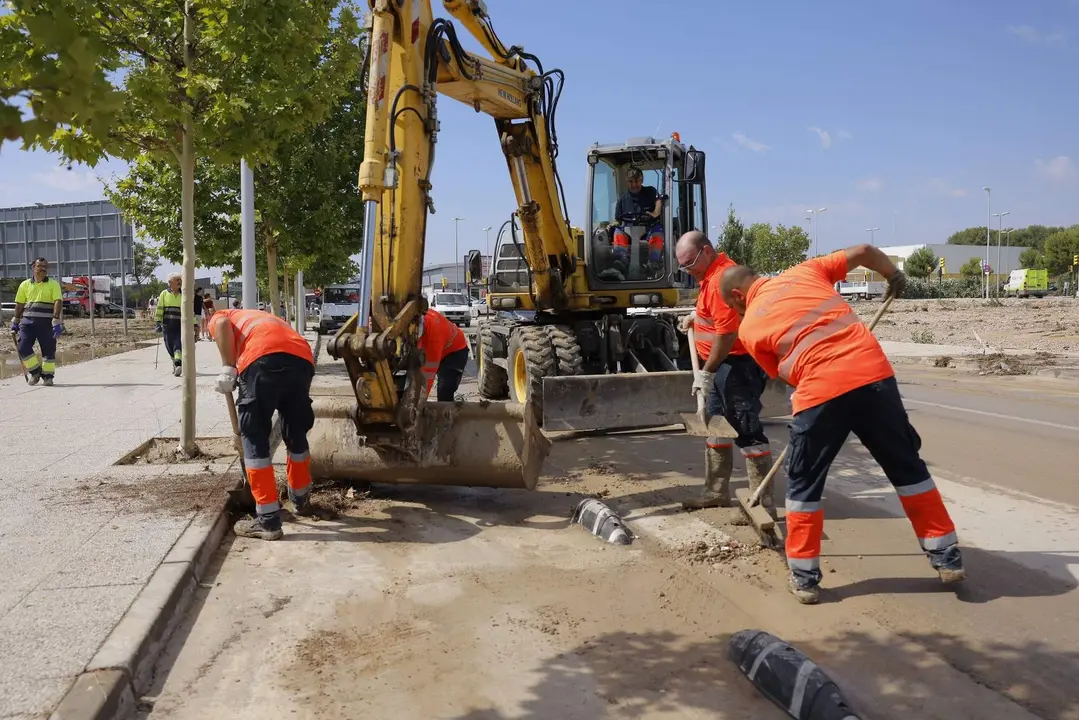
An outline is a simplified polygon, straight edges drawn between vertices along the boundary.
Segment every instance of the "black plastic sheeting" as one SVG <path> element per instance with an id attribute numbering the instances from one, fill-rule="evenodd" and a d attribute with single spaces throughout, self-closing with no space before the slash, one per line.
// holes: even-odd
<path id="1" fill-rule="evenodd" d="M 735 633 L 729 643 L 729 657 L 765 696 L 797 720 L 858 720 L 858 716 L 848 704 L 837 685 L 808 657 L 784 641 L 764 631 L 750 629 Z"/>

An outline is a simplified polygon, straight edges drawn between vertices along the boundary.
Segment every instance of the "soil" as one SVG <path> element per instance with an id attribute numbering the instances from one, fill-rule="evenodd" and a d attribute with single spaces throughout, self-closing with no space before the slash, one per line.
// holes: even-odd
<path id="1" fill-rule="evenodd" d="M 100 477 L 88 483 L 78 485 L 64 497 L 63 503 L 94 504 L 106 503 L 121 514 L 162 513 L 183 516 L 216 504 L 225 491 L 235 483 L 237 477 L 219 473 L 204 473 L 194 475 L 160 476 L 136 482 Z"/>
<path id="2" fill-rule="evenodd" d="M 184 464 L 206 464 L 219 460 L 235 458 L 237 454 L 232 437 L 198 438 L 197 443 L 200 454 L 193 458 L 189 458 L 179 453 L 176 438 L 154 438 L 136 454 L 117 464 L 129 465 Z"/>
<path id="3" fill-rule="evenodd" d="M 1063 353 L 1079 355 L 1079 299 L 1069 298 L 1017 299 L 1008 298 L 1000 300 L 957 299 L 941 300 L 897 300 L 873 331 L 882 340 L 981 347 L 978 337 L 995 352 L 1014 350 L 1038 351 L 1053 354 Z M 880 307 L 880 301 L 857 301 L 852 305 L 863 319 L 869 320 Z"/>

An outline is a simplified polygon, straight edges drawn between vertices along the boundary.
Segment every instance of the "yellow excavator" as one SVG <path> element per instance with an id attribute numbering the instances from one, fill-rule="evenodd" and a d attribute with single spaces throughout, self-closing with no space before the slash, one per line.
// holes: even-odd
<path id="1" fill-rule="evenodd" d="M 558 148 L 555 117 L 564 74 L 518 46 L 506 46 L 497 36 L 482 0 L 443 0 L 444 9 L 484 47 L 490 59 L 464 50 L 451 20 L 433 18 L 430 0 L 369 0 L 368 96 L 364 159 L 358 176 L 365 206 L 359 311 L 325 344 L 330 357 L 341 360 L 349 379 L 345 394 L 314 397 L 316 423 L 309 436 L 314 475 L 380 481 L 534 488 L 550 445 L 538 426 L 573 428 L 573 414 L 592 417 L 577 426 L 603 426 L 593 408 L 581 407 L 577 382 L 595 383 L 587 397 L 601 407 L 612 394 L 638 413 L 652 401 L 669 406 L 677 384 L 678 408 L 692 411 L 687 347 L 673 317 L 658 310 L 693 300 L 693 281 L 673 264 L 673 241 L 684 230 L 707 228 L 704 185 L 704 153 L 670 140 L 637 139 L 615 146 L 594 146 L 589 152 L 589 223 L 583 231 L 570 226 L 556 163 Z M 427 213 L 434 212 L 430 176 L 439 126 L 436 95 L 447 95 L 493 118 L 519 205 L 497 249 L 489 296 L 497 319 L 483 324 L 478 347 L 482 392 L 488 399 L 510 395 L 511 402 L 427 402 L 418 324 L 428 305 L 421 291 Z M 664 206 L 660 219 L 613 216 L 630 166 L 645 174 Z M 549 412 L 554 395 L 577 403 L 561 403 L 561 420 Z M 469 253 L 471 276 L 479 278 L 479 252 Z M 659 410 L 638 425 L 665 424 Z M 664 242 L 657 249 L 656 219 Z M 627 424 L 624 411 L 612 424 Z"/>

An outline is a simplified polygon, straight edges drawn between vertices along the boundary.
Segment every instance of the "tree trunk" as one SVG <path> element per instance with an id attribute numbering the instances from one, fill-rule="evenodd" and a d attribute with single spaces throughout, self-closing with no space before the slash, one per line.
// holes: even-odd
<path id="1" fill-rule="evenodd" d="M 196 441 L 195 385 L 196 377 L 194 322 L 194 274 L 196 263 L 194 239 L 194 183 L 195 161 L 193 142 L 193 122 L 189 111 L 184 120 L 181 155 L 180 159 L 182 186 L 181 210 L 183 244 L 182 277 L 182 303 L 181 314 L 182 336 L 182 381 L 180 451 L 187 456 L 194 457 L 198 452 Z M 191 70 L 193 63 L 193 10 L 190 0 L 186 0 L 184 23 L 184 51 L 185 67 Z"/>
<path id="2" fill-rule="evenodd" d="M 269 312 L 274 315 L 278 315 L 279 304 L 277 262 L 277 240 L 272 230 L 268 232 L 266 250 L 268 278 Z"/>

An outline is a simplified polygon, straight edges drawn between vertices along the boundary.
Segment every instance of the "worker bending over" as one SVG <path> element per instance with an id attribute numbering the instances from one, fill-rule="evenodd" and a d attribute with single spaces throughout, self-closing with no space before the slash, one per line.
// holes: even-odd
<path id="1" fill-rule="evenodd" d="M 278 411 L 282 426 L 282 439 L 288 451 L 286 469 L 289 498 L 297 515 L 310 515 L 309 495 L 311 483 L 310 458 L 307 434 L 314 424 L 310 387 L 314 373 L 314 358 L 308 342 L 282 319 L 261 310 L 229 310 L 216 311 L 211 319 L 210 333 L 218 348 L 223 365 L 214 389 L 223 394 L 231 394 L 238 381 L 239 389 L 236 405 L 247 477 L 256 505 L 256 517 L 240 519 L 233 528 L 238 536 L 275 540 L 282 537 L 280 506 L 270 447 L 273 412 Z"/>
<path id="2" fill-rule="evenodd" d="M 452 402 L 462 379 L 468 359 L 468 350 L 466 337 L 459 327 L 440 313 L 433 309 L 428 309 L 420 321 L 418 344 L 424 353 L 425 359 L 422 370 L 426 383 L 426 391 L 429 396 L 436 377 L 438 378 L 437 400 L 441 402 Z"/>
<path id="3" fill-rule="evenodd" d="M 55 279 L 48 277 L 48 262 L 44 257 L 35 259 L 33 266 L 33 277 L 25 280 L 18 287 L 15 299 L 15 308 L 11 331 L 16 340 L 20 359 L 29 376 L 28 381 L 30 385 L 35 385 L 40 381 L 48 387 L 54 384 L 56 343 L 63 331 L 61 316 L 63 301 L 63 293 L 60 285 Z M 39 363 L 34 349 L 35 342 L 40 347 L 42 359 Z"/>
<path id="4" fill-rule="evenodd" d="M 900 297 L 907 279 L 880 250 L 870 245 L 860 245 L 805 262 L 771 279 L 761 278 L 744 265 L 726 270 L 721 281 L 724 300 L 743 316 L 738 335 L 748 351 L 772 378 L 778 376 L 795 387 L 788 462 L 787 525 L 786 553 L 790 570 L 789 587 L 800 603 L 812 604 L 819 600 L 821 538 L 823 529 L 822 496 L 828 469 L 852 431 L 882 468 L 895 489 L 922 548 L 944 584 L 959 582 L 965 578 L 956 530 L 927 466 L 919 456 L 921 440 L 907 418 L 892 367 L 878 341 L 832 286 L 855 267 L 866 267 L 888 280 L 888 296 Z"/>
<path id="5" fill-rule="evenodd" d="M 725 270 L 737 264 L 724 253 L 717 253 L 705 235 L 698 231 L 691 231 L 680 237 L 675 246 L 676 259 L 681 268 L 698 280 L 700 287 L 695 311 L 681 320 L 684 331 L 692 323 L 701 369 L 696 373 L 692 389 L 693 395 L 704 394 L 707 400 L 707 410 L 710 416 L 724 416 L 738 434 L 734 441 L 744 458 L 751 491 L 758 487 L 772 465 L 770 445 L 760 420 L 761 398 L 768 378 L 738 339 L 739 316 L 722 299 L 720 279 Z M 706 441 L 704 492 L 699 497 L 682 502 L 686 510 L 729 506 L 729 487 L 734 458 L 732 443 L 725 438 L 709 437 Z M 774 502 L 770 493 L 762 499 L 763 506 L 772 507 Z"/>
<path id="6" fill-rule="evenodd" d="M 178 273 L 170 273 L 167 279 L 167 288 L 161 292 L 156 305 L 155 316 L 155 326 L 156 332 L 163 334 L 164 345 L 173 362 L 173 375 L 179 377 L 182 373 L 182 280 L 182 276 Z M 193 323 L 197 326 L 197 318 L 193 318 Z"/>

